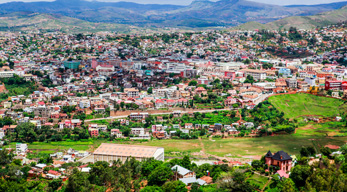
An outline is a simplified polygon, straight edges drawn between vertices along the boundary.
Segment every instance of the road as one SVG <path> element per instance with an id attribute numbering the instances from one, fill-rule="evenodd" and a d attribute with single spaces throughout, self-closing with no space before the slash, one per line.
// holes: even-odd
<path id="1" fill-rule="evenodd" d="M 196 113 L 194 112 L 207 113 L 215 111 L 225 111 L 229 109 L 213 109 L 211 110 L 204 110 L 186 111 L 182 111 L 182 115 L 183 114 L 191 112 Z M 127 115 L 123 115 L 125 116 L 113 116 L 105 118 L 91 119 L 85 120 L 85 122 L 88 122 L 98 120 L 116 119 L 125 118 L 129 116 Z M 258 99 L 254 102 L 257 106 L 260 102 L 262 102 L 268 97 L 273 94 L 262 94 L 259 99 Z M 154 113 L 150 115 L 168 115 L 172 113 L 173 112 L 167 112 L 165 113 Z"/>
<path id="2" fill-rule="evenodd" d="M 211 110 L 204 110 L 188 111 L 181 111 L 183 115 L 184 114 L 191 112 L 196 113 L 194 112 L 207 113 L 217 111 L 226 111 L 229 109 L 215 109 Z M 91 119 L 85 120 L 85 122 L 88 122 L 98 120 L 116 119 L 124 118 L 128 117 L 128 115 L 123 115 L 125 116 L 113 116 L 105 118 Z M 154 113 L 149 115 L 168 115 L 173 113 L 171 112 L 167 112 L 165 113 Z"/>
<path id="3" fill-rule="evenodd" d="M 253 103 L 256 105 L 257 105 L 265 100 L 270 96 L 273 94 L 262 94 L 259 99 L 258 99 Z"/>

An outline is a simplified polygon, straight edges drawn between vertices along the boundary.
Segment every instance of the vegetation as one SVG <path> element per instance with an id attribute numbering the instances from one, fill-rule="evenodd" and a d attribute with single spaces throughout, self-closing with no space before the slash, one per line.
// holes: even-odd
<path id="1" fill-rule="evenodd" d="M 9 96 L 26 95 L 26 96 L 33 93 L 33 92 L 37 90 L 37 87 L 33 81 L 27 81 L 22 77 L 20 77 L 16 75 L 13 76 L 15 77 L 7 78 L 2 78 L 1 77 L 0 82 L 4 83 L 6 88 L 8 92 L 6 93 L 1 93 L 0 96 L 1 99 L 7 99 Z"/>
<path id="2" fill-rule="evenodd" d="M 289 118 L 298 118 L 304 116 L 309 116 L 316 115 L 314 116 L 332 117 L 341 116 L 343 112 L 347 111 L 347 104 L 342 100 L 317 96 L 309 94 L 287 94 L 285 95 L 281 95 L 273 96 L 269 98 L 269 102 L 275 106 L 279 111 L 284 112 L 284 117 Z"/>

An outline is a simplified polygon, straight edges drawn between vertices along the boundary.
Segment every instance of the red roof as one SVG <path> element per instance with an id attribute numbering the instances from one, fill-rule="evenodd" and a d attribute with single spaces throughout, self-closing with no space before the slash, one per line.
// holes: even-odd
<path id="1" fill-rule="evenodd" d="M 60 173 L 56 171 L 52 170 L 49 170 L 48 173 L 54 175 L 59 175 Z"/>
<path id="2" fill-rule="evenodd" d="M 41 101 L 42 102 L 38 102 L 39 105 L 45 105 L 45 103 Z"/>

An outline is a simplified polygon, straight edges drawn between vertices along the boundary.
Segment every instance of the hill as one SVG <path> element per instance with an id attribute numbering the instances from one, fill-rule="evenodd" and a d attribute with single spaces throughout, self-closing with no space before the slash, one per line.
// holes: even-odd
<path id="1" fill-rule="evenodd" d="M 17 12 L 29 12 L 55 14 L 71 17 L 90 22 L 100 22 L 124 24 L 134 25 L 144 27 L 152 26 L 159 27 L 167 26 L 170 27 L 204 27 L 227 26 L 234 26 L 251 21 L 256 21 L 262 23 L 266 23 L 292 16 L 307 16 L 338 9 L 347 4 L 347 2 L 306 6 L 297 5 L 291 6 L 282 6 L 260 3 L 244 0 L 220 0 L 215 2 L 207 0 L 197 0 L 186 6 L 173 5 L 141 4 L 126 2 L 106 2 L 79 0 L 58 0 L 50 2 L 12 2 L 0 4 L 0 14 L 7 14 Z"/>
<path id="2" fill-rule="evenodd" d="M 281 95 L 273 96 L 268 99 L 270 103 L 274 105 L 278 110 L 284 112 L 286 118 L 297 118 L 303 116 L 310 116 L 314 115 L 316 116 L 331 117 L 335 117 L 339 115 L 347 110 L 347 104 L 342 100 L 311 95 L 309 94 L 292 94 L 288 95 Z"/>
<path id="3" fill-rule="evenodd" d="M 326 12 L 311 16 L 304 16 L 298 17 L 300 16 L 286 18 L 266 24 L 266 27 L 270 29 L 278 29 L 283 28 L 288 29 L 291 27 L 296 27 L 300 29 L 312 29 L 312 28 L 324 26 L 339 23 L 337 22 L 342 22 L 347 20 L 347 6 L 337 10 Z"/>
<path id="4" fill-rule="evenodd" d="M 275 21 L 264 24 L 257 22 L 248 22 L 235 27 L 232 27 L 231 30 L 245 30 L 266 29 L 274 30 L 287 29 L 287 30 L 291 27 L 295 27 L 299 29 L 313 29 L 317 27 L 321 27 L 334 24 L 341 22 L 347 21 L 347 6 L 337 10 L 320 13 L 312 16 L 297 16 L 289 17 Z"/>
<path id="5" fill-rule="evenodd" d="M 35 30 L 39 29 L 43 31 L 54 31 L 58 30 L 61 31 L 74 33 L 85 32 L 110 31 L 115 31 L 125 33 L 135 32 L 141 30 L 141 29 L 137 27 L 119 24 L 101 23 L 95 23 L 89 22 L 74 18 L 63 16 L 51 14 L 45 14 L 23 12 L 13 13 L 0 16 L 0 31 L 16 31 Z"/>
<path id="6" fill-rule="evenodd" d="M 263 29 L 267 29 L 267 26 L 264 24 L 258 22 L 252 21 L 250 22 L 248 22 L 237 26 L 232 28 L 232 29 L 239 30 L 253 30 L 251 31 L 255 30 L 260 29 L 258 30 Z"/>

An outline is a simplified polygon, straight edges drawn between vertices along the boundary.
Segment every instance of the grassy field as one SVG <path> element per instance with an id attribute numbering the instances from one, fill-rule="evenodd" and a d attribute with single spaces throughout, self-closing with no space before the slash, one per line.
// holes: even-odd
<path id="1" fill-rule="evenodd" d="M 142 145 L 164 147 L 166 156 L 172 156 L 195 155 L 204 149 L 205 153 L 222 157 L 239 158 L 253 158 L 258 159 L 269 150 L 274 151 L 284 150 L 291 155 L 298 155 L 302 146 L 314 146 L 318 151 L 320 147 L 327 145 L 336 145 L 341 146 L 347 142 L 347 136 L 340 137 L 329 135 L 332 133 L 340 134 L 339 131 L 341 129 L 338 124 L 334 125 L 327 123 L 322 124 L 309 124 L 297 129 L 296 133 L 292 134 L 252 138 L 239 138 L 217 139 L 212 139 L 204 138 L 200 140 L 175 140 L 171 139 L 165 140 L 154 140 L 145 142 L 133 141 L 111 141 L 103 140 L 77 141 L 67 141 L 44 143 L 35 142 L 29 145 L 29 149 L 31 150 L 50 153 L 53 151 L 63 151 L 72 148 L 78 150 L 94 151 L 101 143 L 112 143 L 123 144 Z M 13 143 L 8 147 L 15 148 L 15 143 Z"/>
<path id="2" fill-rule="evenodd" d="M 310 115 L 314 115 L 326 117 L 333 117 L 338 116 L 342 112 L 347 111 L 347 104 L 342 100 L 330 98 L 316 96 L 308 94 L 289 94 L 287 95 L 281 95 L 273 96 L 268 99 L 277 109 L 284 112 L 286 118 L 296 118 L 301 116 Z"/>

